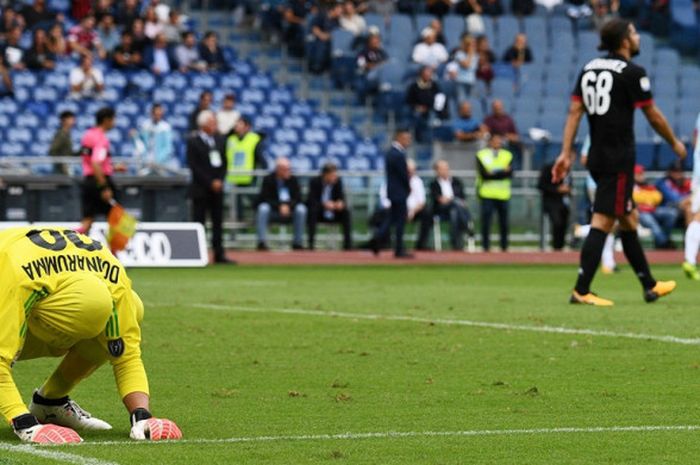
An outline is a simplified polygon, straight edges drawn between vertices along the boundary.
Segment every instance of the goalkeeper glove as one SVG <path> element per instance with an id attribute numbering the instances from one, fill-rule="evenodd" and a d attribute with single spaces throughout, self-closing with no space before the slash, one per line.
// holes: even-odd
<path id="1" fill-rule="evenodd" d="M 130 438 L 137 440 L 149 440 L 153 441 L 164 440 L 174 440 L 182 438 L 182 434 L 179 428 L 172 420 L 153 418 L 149 411 L 142 408 L 138 408 L 131 413 L 131 426 Z"/>
<path id="2" fill-rule="evenodd" d="M 82 438 L 72 429 L 51 424 L 41 425 L 33 414 L 23 414 L 12 419 L 12 424 L 15 434 L 24 442 L 29 442 L 43 444 L 57 444 L 78 443 L 82 442 Z"/>

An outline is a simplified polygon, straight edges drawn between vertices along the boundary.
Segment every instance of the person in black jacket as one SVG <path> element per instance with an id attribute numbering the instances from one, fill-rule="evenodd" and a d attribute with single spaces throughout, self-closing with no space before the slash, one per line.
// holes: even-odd
<path id="1" fill-rule="evenodd" d="M 406 152 L 412 141 L 411 132 L 407 129 L 402 128 L 397 130 L 390 149 L 385 158 L 385 163 L 387 186 L 387 197 L 391 202 L 390 221 L 383 223 L 382 227 L 377 230 L 369 245 L 375 255 L 379 253 L 382 238 L 387 234 L 389 228 L 393 225 L 395 229 L 395 258 L 413 258 L 413 255 L 407 253 L 404 247 L 403 237 L 404 229 L 408 213 L 406 201 L 410 192 L 410 179 L 407 165 Z"/>
<path id="2" fill-rule="evenodd" d="M 288 158 L 281 157 L 276 160 L 275 171 L 264 177 L 258 200 L 256 220 L 257 226 L 258 243 L 257 248 L 262 251 L 268 250 L 267 239 L 267 228 L 270 221 L 284 223 L 293 222 L 294 235 L 292 247 L 295 251 L 303 249 L 303 233 L 307 215 L 307 209 L 302 201 L 301 190 L 297 178 L 291 175 L 291 167 Z"/>
<path id="3" fill-rule="evenodd" d="M 430 183 L 430 194 L 433 216 L 439 216 L 441 221 L 450 221 L 450 239 L 453 250 L 460 250 L 464 249 L 463 235 L 466 231 L 470 236 L 473 236 L 471 215 L 467 206 L 463 184 L 459 179 L 451 176 L 448 162 L 444 160 L 437 160 L 433 166 L 437 177 Z"/>
<path id="4" fill-rule="evenodd" d="M 209 110 L 204 110 L 197 117 L 198 131 L 187 140 L 186 154 L 188 166 L 192 172 L 192 183 L 190 187 L 190 194 L 192 198 L 192 215 L 194 221 L 205 224 L 207 212 L 210 216 L 212 227 L 212 245 L 214 253 L 214 262 L 219 263 L 233 263 L 225 255 L 222 243 L 224 196 L 224 181 L 227 171 L 227 161 L 224 155 L 224 141 L 216 137 L 217 122 L 214 113 Z"/>
<path id="5" fill-rule="evenodd" d="M 420 69 L 418 77 L 408 88 L 406 94 L 406 103 L 410 106 L 412 113 L 416 142 L 421 143 L 426 143 L 432 141 L 432 133 L 431 126 L 434 113 L 441 118 L 446 117 L 446 102 L 445 95 L 442 93 L 438 84 L 433 78 L 433 69 L 429 66 L 425 66 Z"/>
<path id="6" fill-rule="evenodd" d="M 553 250 L 561 250 L 564 246 L 570 210 L 571 182 L 571 176 L 568 176 L 564 179 L 556 183 L 552 182 L 552 168 L 555 163 L 551 162 L 542 167 L 537 187 L 542 193 L 542 205 L 543 213 L 549 217 L 551 225 L 552 243 Z"/>
<path id="7" fill-rule="evenodd" d="M 307 204 L 308 210 L 308 239 L 309 249 L 313 250 L 317 222 L 332 223 L 340 223 L 343 229 L 343 246 L 344 250 L 352 249 L 351 232 L 351 219 L 350 212 L 347 206 L 342 181 L 338 175 L 336 165 L 327 162 L 322 168 L 320 176 L 310 179 Z"/>

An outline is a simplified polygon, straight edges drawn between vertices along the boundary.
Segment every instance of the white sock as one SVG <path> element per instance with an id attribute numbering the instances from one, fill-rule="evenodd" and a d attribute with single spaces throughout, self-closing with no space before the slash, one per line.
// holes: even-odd
<path id="1" fill-rule="evenodd" d="M 697 257 L 700 246 L 700 221 L 692 221 L 687 227 L 685 235 L 685 261 L 693 265 L 697 265 Z"/>
<path id="2" fill-rule="evenodd" d="M 615 269 L 616 265 L 614 254 L 614 250 L 615 236 L 612 234 L 608 234 L 605 243 L 602 254 L 602 262 L 603 266 L 610 269 Z"/>

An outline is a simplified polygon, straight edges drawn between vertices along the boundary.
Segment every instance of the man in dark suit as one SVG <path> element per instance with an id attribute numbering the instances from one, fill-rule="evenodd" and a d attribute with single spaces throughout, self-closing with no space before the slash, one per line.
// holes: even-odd
<path id="1" fill-rule="evenodd" d="M 463 237 L 464 231 L 473 236 L 471 224 L 471 216 L 465 201 L 466 199 L 462 182 L 457 178 L 450 176 L 449 164 L 444 160 L 439 160 L 433 165 L 437 177 L 430 183 L 430 191 L 433 216 L 439 216 L 441 221 L 450 221 L 450 240 L 453 250 L 462 250 L 464 246 Z"/>
<path id="2" fill-rule="evenodd" d="M 563 249 L 564 245 L 570 210 L 570 202 L 572 178 L 568 176 L 555 184 L 552 180 L 552 168 L 555 163 L 551 162 L 542 167 L 537 187 L 542 193 L 542 201 L 543 215 L 545 214 L 549 217 L 551 225 L 552 243 L 553 249 L 558 251 Z"/>
<path id="3" fill-rule="evenodd" d="M 307 209 L 302 200 L 301 192 L 297 178 L 291 175 L 291 167 L 288 158 L 281 157 L 276 160 L 275 171 L 264 177 L 260 194 L 259 194 L 256 218 L 258 241 L 258 250 L 268 250 L 267 239 L 267 229 L 270 221 L 285 223 L 293 222 L 294 234 L 292 248 L 296 250 L 304 249 L 302 244 L 304 227 L 306 223 Z"/>
<path id="4" fill-rule="evenodd" d="M 322 168 L 320 176 L 310 179 L 307 203 L 308 211 L 308 224 L 309 248 L 313 251 L 316 228 L 318 222 L 331 223 L 340 223 L 343 229 L 343 246 L 344 250 L 352 249 L 351 232 L 351 219 L 350 212 L 347 206 L 342 181 L 338 175 L 336 165 L 327 162 Z"/>
<path id="5" fill-rule="evenodd" d="M 186 153 L 188 166 L 192 172 L 192 183 L 190 187 L 190 194 L 192 198 L 192 214 L 194 221 L 205 224 L 207 212 L 209 213 L 212 225 L 212 245 L 214 253 L 214 262 L 219 263 L 234 263 L 226 258 L 222 243 L 222 230 L 224 199 L 223 185 L 227 170 L 226 159 L 224 155 L 224 142 L 216 137 L 217 123 L 213 112 L 206 110 L 200 113 L 197 118 L 198 131 L 188 139 Z"/>
<path id="6" fill-rule="evenodd" d="M 407 165 L 406 152 L 412 141 L 412 136 L 408 129 L 401 128 L 396 131 L 391 147 L 385 158 L 385 163 L 387 187 L 387 197 L 391 201 L 390 220 L 381 227 L 370 241 L 370 247 L 375 255 L 379 254 L 380 246 L 380 238 L 386 234 L 388 229 L 393 225 L 395 232 L 395 258 L 413 258 L 413 255 L 407 253 L 404 247 L 403 238 L 404 228 L 408 214 L 406 201 L 410 192 L 410 179 Z"/>

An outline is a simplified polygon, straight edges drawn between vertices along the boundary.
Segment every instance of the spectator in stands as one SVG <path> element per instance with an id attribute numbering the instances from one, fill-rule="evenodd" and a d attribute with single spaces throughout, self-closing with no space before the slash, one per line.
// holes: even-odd
<path id="1" fill-rule="evenodd" d="M 517 72 L 523 64 L 532 62 L 532 53 L 527 43 L 527 36 L 523 33 L 518 33 L 515 37 L 513 44 L 504 52 L 503 61 L 510 63 Z"/>
<path id="2" fill-rule="evenodd" d="M 535 8 L 535 0 L 511 0 L 511 10 L 512 14 L 519 17 L 528 16 L 534 12 Z"/>
<path id="3" fill-rule="evenodd" d="M 432 206 L 429 218 L 432 222 L 432 216 L 438 216 L 440 221 L 450 221 L 450 241 L 453 250 L 462 250 L 464 246 L 463 236 L 465 232 L 473 236 L 471 215 L 466 202 L 466 197 L 462 182 L 457 178 L 451 176 L 448 162 L 444 160 L 438 160 L 433 165 L 436 176 L 430 185 L 431 201 Z"/>
<path id="4" fill-rule="evenodd" d="M 71 16 L 78 21 L 87 15 L 88 15 L 94 3 L 90 0 L 71 0 Z"/>
<path id="5" fill-rule="evenodd" d="M 501 0 L 479 0 L 483 13 L 483 14 L 491 16 L 500 16 L 503 14 L 504 10 L 502 5 Z"/>
<path id="6" fill-rule="evenodd" d="M 422 31 L 421 35 L 422 41 L 416 44 L 412 53 L 412 61 L 421 65 L 436 68 L 447 61 L 449 57 L 448 53 L 444 45 L 436 41 L 436 36 L 435 32 L 432 28 L 428 27 Z"/>
<path id="7" fill-rule="evenodd" d="M 45 0 L 34 0 L 31 5 L 25 5 L 20 11 L 21 16 L 23 17 L 27 28 L 33 30 L 35 26 L 46 27 L 51 22 L 57 19 L 57 15 L 47 9 Z M 63 19 L 63 15 L 59 15 L 59 22 Z"/>
<path id="8" fill-rule="evenodd" d="M 339 223 L 343 230 L 343 250 L 352 250 L 352 229 L 350 212 L 346 202 L 342 179 L 338 176 L 337 166 L 332 163 L 326 163 L 321 170 L 320 176 L 315 177 L 310 180 L 307 202 L 308 214 L 308 243 L 310 251 L 315 249 L 315 236 L 318 223 Z"/>
<path id="9" fill-rule="evenodd" d="M 312 11 L 316 3 L 309 0 L 289 0 L 284 12 L 283 19 L 283 36 L 288 48 L 290 55 L 297 57 L 303 57 L 305 49 L 305 28 L 306 18 Z"/>
<path id="10" fill-rule="evenodd" d="M 60 23 L 55 23 L 49 28 L 48 35 L 48 42 L 49 50 L 58 57 L 62 57 L 68 54 L 70 50 L 66 39 L 64 36 L 62 27 Z"/>
<path id="11" fill-rule="evenodd" d="M 267 169 L 267 162 L 264 156 L 263 151 L 262 137 L 252 130 L 252 126 L 250 121 L 247 117 L 241 116 L 236 122 L 232 133 L 226 138 L 226 153 L 229 169 L 229 173 L 227 177 L 227 182 L 232 185 L 242 187 L 254 185 L 255 177 L 248 171 Z"/>
<path id="12" fill-rule="evenodd" d="M 445 95 L 441 93 L 439 86 L 433 79 L 433 69 L 429 66 L 422 67 L 416 80 L 408 87 L 406 95 L 406 101 L 412 111 L 412 115 L 415 132 L 416 141 L 420 143 L 426 143 L 432 141 L 432 130 L 433 118 L 435 114 L 441 117 L 445 115 L 446 106 Z"/>
<path id="13" fill-rule="evenodd" d="M 136 19 L 140 17 L 140 11 L 139 0 L 122 0 L 118 8 L 115 19 L 117 24 L 124 28 L 125 30 L 129 30 Z"/>
<path id="14" fill-rule="evenodd" d="M 444 34 L 443 25 L 440 19 L 435 18 L 430 21 L 429 26 L 435 33 L 435 41 L 443 45 L 447 46 L 446 38 Z"/>
<path id="15" fill-rule="evenodd" d="M 56 63 L 56 57 L 54 53 L 52 53 L 49 47 L 46 31 L 40 28 L 35 28 L 33 35 L 33 42 L 31 48 L 26 52 L 25 61 L 27 68 L 35 71 L 48 70 L 54 70 Z"/>
<path id="16" fill-rule="evenodd" d="M 92 98 L 99 97 L 104 89 L 104 80 L 102 72 L 93 66 L 93 59 L 91 54 L 87 54 L 81 57 L 80 66 L 72 69 L 69 76 L 69 82 L 71 89 L 71 98 Z"/>
<path id="17" fill-rule="evenodd" d="M 490 94 L 490 88 L 491 82 L 495 76 L 493 68 L 493 64 L 495 61 L 495 55 L 491 49 L 487 36 L 486 35 L 477 37 L 477 50 L 479 57 L 478 67 L 476 75 L 479 80 L 483 81 L 489 94 Z"/>
<path id="18" fill-rule="evenodd" d="M 358 75 L 357 88 L 360 101 L 364 102 L 367 95 L 376 93 L 379 89 L 379 79 L 380 81 L 379 71 L 381 67 L 389 58 L 387 53 L 382 46 L 381 36 L 378 34 L 370 34 L 367 39 L 366 46 L 359 54 L 357 60 Z"/>
<path id="19" fill-rule="evenodd" d="M 105 15 L 111 15 L 113 11 L 113 0 L 95 0 L 91 12 L 94 16 L 97 24 L 101 23 L 102 20 Z"/>
<path id="20" fill-rule="evenodd" d="M 106 52 L 101 43 L 98 35 L 95 29 L 95 18 L 91 15 L 87 15 L 81 20 L 79 24 L 71 28 L 68 35 L 68 42 L 70 50 L 84 56 L 94 53 L 101 59 L 105 59 Z"/>
<path id="21" fill-rule="evenodd" d="M 212 92 L 207 90 L 203 90 L 200 95 L 197 106 L 190 115 L 189 119 L 189 123 L 188 127 L 191 132 L 197 129 L 197 122 L 199 113 L 206 110 L 210 110 L 213 98 Z"/>
<path id="22" fill-rule="evenodd" d="M 569 220 L 572 186 L 572 177 L 569 175 L 563 180 L 557 183 L 553 183 L 551 173 L 554 163 L 550 162 L 545 164 L 541 169 L 537 187 L 542 192 L 542 214 L 547 216 L 550 222 L 552 241 L 552 248 L 557 251 L 562 250 L 565 244 L 565 238 Z"/>
<path id="23" fill-rule="evenodd" d="M 182 35 L 186 30 L 186 26 L 182 20 L 182 17 L 180 13 L 177 9 L 172 9 L 169 13 L 168 21 L 163 27 L 163 31 L 169 44 L 176 44 L 180 42 Z"/>
<path id="24" fill-rule="evenodd" d="M 338 22 L 342 10 L 341 6 L 336 4 L 329 7 L 321 9 L 312 19 L 310 25 L 311 36 L 307 46 L 307 54 L 309 62 L 309 70 L 315 73 L 323 73 L 329 68 L 331 56 L 331 32 L 339 26 Z"/>
<path id="25" fill-rule="evenodd" d="M 120 34 L 114 22 L 114 16 L 110 13 L 103 15 L 99 23 L 97 30 L 100 42 L 107 53 L 107 54 L 111 54 L 120 42 Z"/>
<path id="26" fill-rule="evenodd" d="M 361 36 L 365 33 L 367 26 L 364 17 L 357 13 L 355 6 L 352 0 L 345 0 L 342 4 L 342 12 L 339 19 L 339 24 L 341 28 L 351 33 L 356 37 Z"/>
<path id="27" fill-rule="evenodd" d="M 455 13 L 463 16 L 480 15 L 483 11 L 481 6 L 478 0 L 459 0 L 455 5 Z"/>
<path id="28" fill-rule="evenodd" d="M 208 214 L 212 225 L 212 246 L 214 253 L 214 262 L 223 264 L 232 263 L 225 255 L 222 239 L 224 202 L 224 181 L 227 171 L 227 163 L 224 155 L 224 141 L 216 136 L 216 119 L 214 113 L 208 110 L 198 113 L 196 120 L 198 130 L 188 138 L 186 152 L 187 162 L 192 174 L 190 190 L 190 195 L 192 199 L 192 214 L 193 220 L 204 225 Z"/>
<path id="29" fill-rule="evenodd" d="M 455 80 L 457 101 L 462 102 L 471 97 L 473 89 L 476 83 L 476 75 L 479 63 L 479 59 L 477 50 L 476 39 L 472 36 L 466 34 L 462 36 L 460 47 L 455 54 L 454 61 L 458 66 Z"/>
<path id="30" fill-rule="evenodd" d="M 407 201 L 412 190 L 406 157 L 406 153 L 412 142 L 410 130 L 400 127 L 396 132 L 390 149 L 385 158 L 387 197 L 390 202 L 390 213 L 389 220 L 382 223 L 369 242 L 370 247 L 375 255 L 379 253 L 383 238 L 388 236 L 393 225 L 395 231 L 394 254 L 396 258 L 410 258 L 414 257 L 406 252 L 403 239 L 404 228 L 408 213 Z"/>
<path id="31" fill-rule="evenodd" d="M 492 103 L 492 113 L 487 116 L 483 122 L 483 131 L 491 135 L 495 134 L 503 137 L 508 145 L 515 145 L 519 143 L 519 135 L 515 123 L 511 116 L 506 113 L 502 100 L 496 98 Z"/>
<path id="32" fill-rule="evenodd" d="M 690 179 L 686 178 L 680 161 L 676 161 L 668 168 L 666 176 L 658 181 L 656 185 L 663 196 L 663 207 L 672 207 L 677 209 L 680 217 L 685 219 L 687 224 L 691 220 L 692 216 L 691 209 L 691 192 L 692 188 Z"/>
<path id="33" fill-rule="evenodd" d="M 115 170 L 110 152 L 110 142 L 105 134 L 114 127 L 116 114 L 113 108 L 103 107 L 96 114 L 96 125 L 85 132 L 81 139 L 81 146 L 80 153 L 82 158 L 83 182 L 81 187 L 82 209 L 82 220 L 78 232 L 88 235 L 96 215 L 107 215 L 111 207 L 110 203 L 115 197 L 116 190 L 112 181 L 112 176 Z M 83 59 L 91 59 L 89 55 L 85 55 Z"/>
<path id="34" fill-rule="evenodd" d="M 143 54 L 147 46 L 151 44 L 151 40 L 145 35 L 144 25 L 144 21 L 140 18 L 136 18 L 132 23 L 131 30 L 133 48 L 140 53 Z"/>
<path id="35" fill-rule="evenodd" d="M 144 55 L 144 65 L 152 72 L 156 75 L 161 75 L 166 74 L 177 69 L 177 63 L 173 49 L 168 43 L 163 33 L 159 33 L 156 37 L 152 46 L 147 48 Z"/>
<path id="36" fill-rule="evenodd" d="M 222 48 L 218 44 L 218 38 L 216 33 L 212 31 L 208 31 L 204 36 L 199 49 L 201 59 L 207 64 L 207 69 L 210 71 L 229 71 L 229 66 L 224 56 Z"/>
<path id="37" fill-rule="evenodd" d="M 138 129 L 131 132 L 136 148 L 135 153 L 140 158 L 141 164 L 140 175 L 158 174 L 163 175 L 171 171 L 180 168 L 180 164 L 174 153 L 174 135 L 172 127 L 164 118 L 165 111 L 162 105 L 157 103 L 152 105 L 150 118 L 143 121 Z"/>
<path id="38" fill-rule="evenodd" d="M 201 72 L 206 71 L 208 65 L 201 59 L 194 32 L 188 31 L 182 34 L 182 43 L 178 45 L 175 51 L 179 69 L 182 72 L 194 71 Z"/>
<path id="39" fill-rule="evenodd" d="M 216 114 L 218 131 L 220 135 L 229 136 L 232 130 L 233 130 L 241 116 L 240 112 L 235 109 L 236 99 L 234 93 L 230 93 L 225 95 L 222 103 L 222 107 Z"/>
<path id="40" fill-rule="evenodd" d="M 161 24 L 156 14 L 155 8 L 153 6 L 149 6 L 145 11 L 143 16 L 144 22 L 144 32 L 146 36 L 153 42 L 159 34 L 163 31 L 163 24 Z"/>
<path id="41" fill-rule="evenodd" d="M 134 70 L 141 67 L 143 60 L 143 58 L 140 52 L 134 48 L 132 34 L 126 31 L 121 34 L 121 40 L 119 45 L 114 50 L 112 57 L 112 66 L 115 68 L 125 70 Z"/>
<path id="42" fill-rule="evenodd" d="M 0 39 L 4 39 L 7 40 L 7 35 L 12 29 L 16 27 L 20 27 L 21 32 L 25 26 L 25 22 L 22 16 L 18 14 L 15 9 L 9 7 L 3 9 L 2 13 L 2 17 L 0 21 Z"/>
<path id="43" fill-rule="evenodd" d="M 385 17 L 389 17 L 396 12 L 396 6 L 394 0 L 369 0 L 367 3 L 367 8 L 368 12 L 375 13 Z"/>
<path id="44" fill-rule="evenodd" d="M 593 11 L 592 20 L 594 25 L 597 30 L 600 30 L 605 23 L 611 19 L 619 16 L 620 0 L 590 0 L 591 6 Z"/>
<path id="45" fill-rule="evenodd" d="M 7 97 L 14 98 L 14 89 L 9 67 L 6 65 L 4 56 L 0 53 L 0 98 Z"/>
<path id="46" fill-rule="evenodd" d="M 0 53 L 3 55 L 5 62 L 10 69 L 15 70 L 22 70 L 26 68 L 25 62 L 24 61 L 26 52 L 20 43 L 22 32 L 21 26 L 14 26 L 6 35 L 6 39 L 5 44 L 0 45 Z"/>
<path id="47" fill-rule="evenodd" d="M 654 240 L 655 247 L 661 249 L 671 249 L 676 247 L 671 240 L 671 232 L 677 221 L 679 214 L 679 210 L 673 206 L 662 206 L 663 196 L 656 186 L 647 182 L 645 178 L 644 169 L 642 165 L 636 164 L 634 170 L 635 183 L 632 198 L 636 205 L 639 212 L 639 220 L 641 225 L 651 230 Z"/>
<path id="48" fill-rule="evenodd" d="M 452 0 L 426 0 L 427 12 L 435 16 L 442 17 L 450 13 L 452 6 Z"/>
<path id="49" fill-rule="evenodd" d="M 76 117 L 74 113 L 70 111 L 64 111 L 59 115 L 60 125 L 52 139 L 48 154 L 51 156 L 68 157 L 74 155 L 71 133 L 76 121 Z M 54 174 L 61 174 L 70 175 L 69 165 L 61 163 L 56 163 L 53 168 Z"/>
<path id="50" fill-rule="evenodd" d="M 256 220 L 258 240 L 257 249 L 261 251 L 269 250 L 267 243 L 267 229 L 270 221 L 285 223 L 292 222 L 294 231 L 292 247 L 294 251 L 303 249 L 303 234 L 307 216 L 307 209 L 302 200 L 301 190 L 297 178 L 291 174 L 291 165 L 287 158 L 281 157 L 276 160 L 275 171 L 264 177 L 258 200 Z"/>
<path id="51" fill-rule="evenodd" d="M 478 171 L 477 182 L 477 192 L 481 205 L 481 225 L 482 247 L 487 253 L 490 249 L 490 237 L 491 221 L 494 211 L 498 214 L 500 237 L 500 247 L 502 251 L 506 251 L 508 247 L 509 224 L 508 217 L 508 205 L 511 195 L 512 162 L 513 156 L 511 152 L 502 147 L 502 137 L 496 133 L 492 133 L 487 147 L 476 153 Z"/>
<path id="52" fill-rule="evenodd" d="M 452 125 L 454 132 L 454 139 L 460 142 L 468 142 L 479 141 L 483 139 L 484 133 L 481 125 L 472 115 L 472 107 L 470 101 L 462 101 L 459 106 L 459 117 L 453 121 Z"/>

